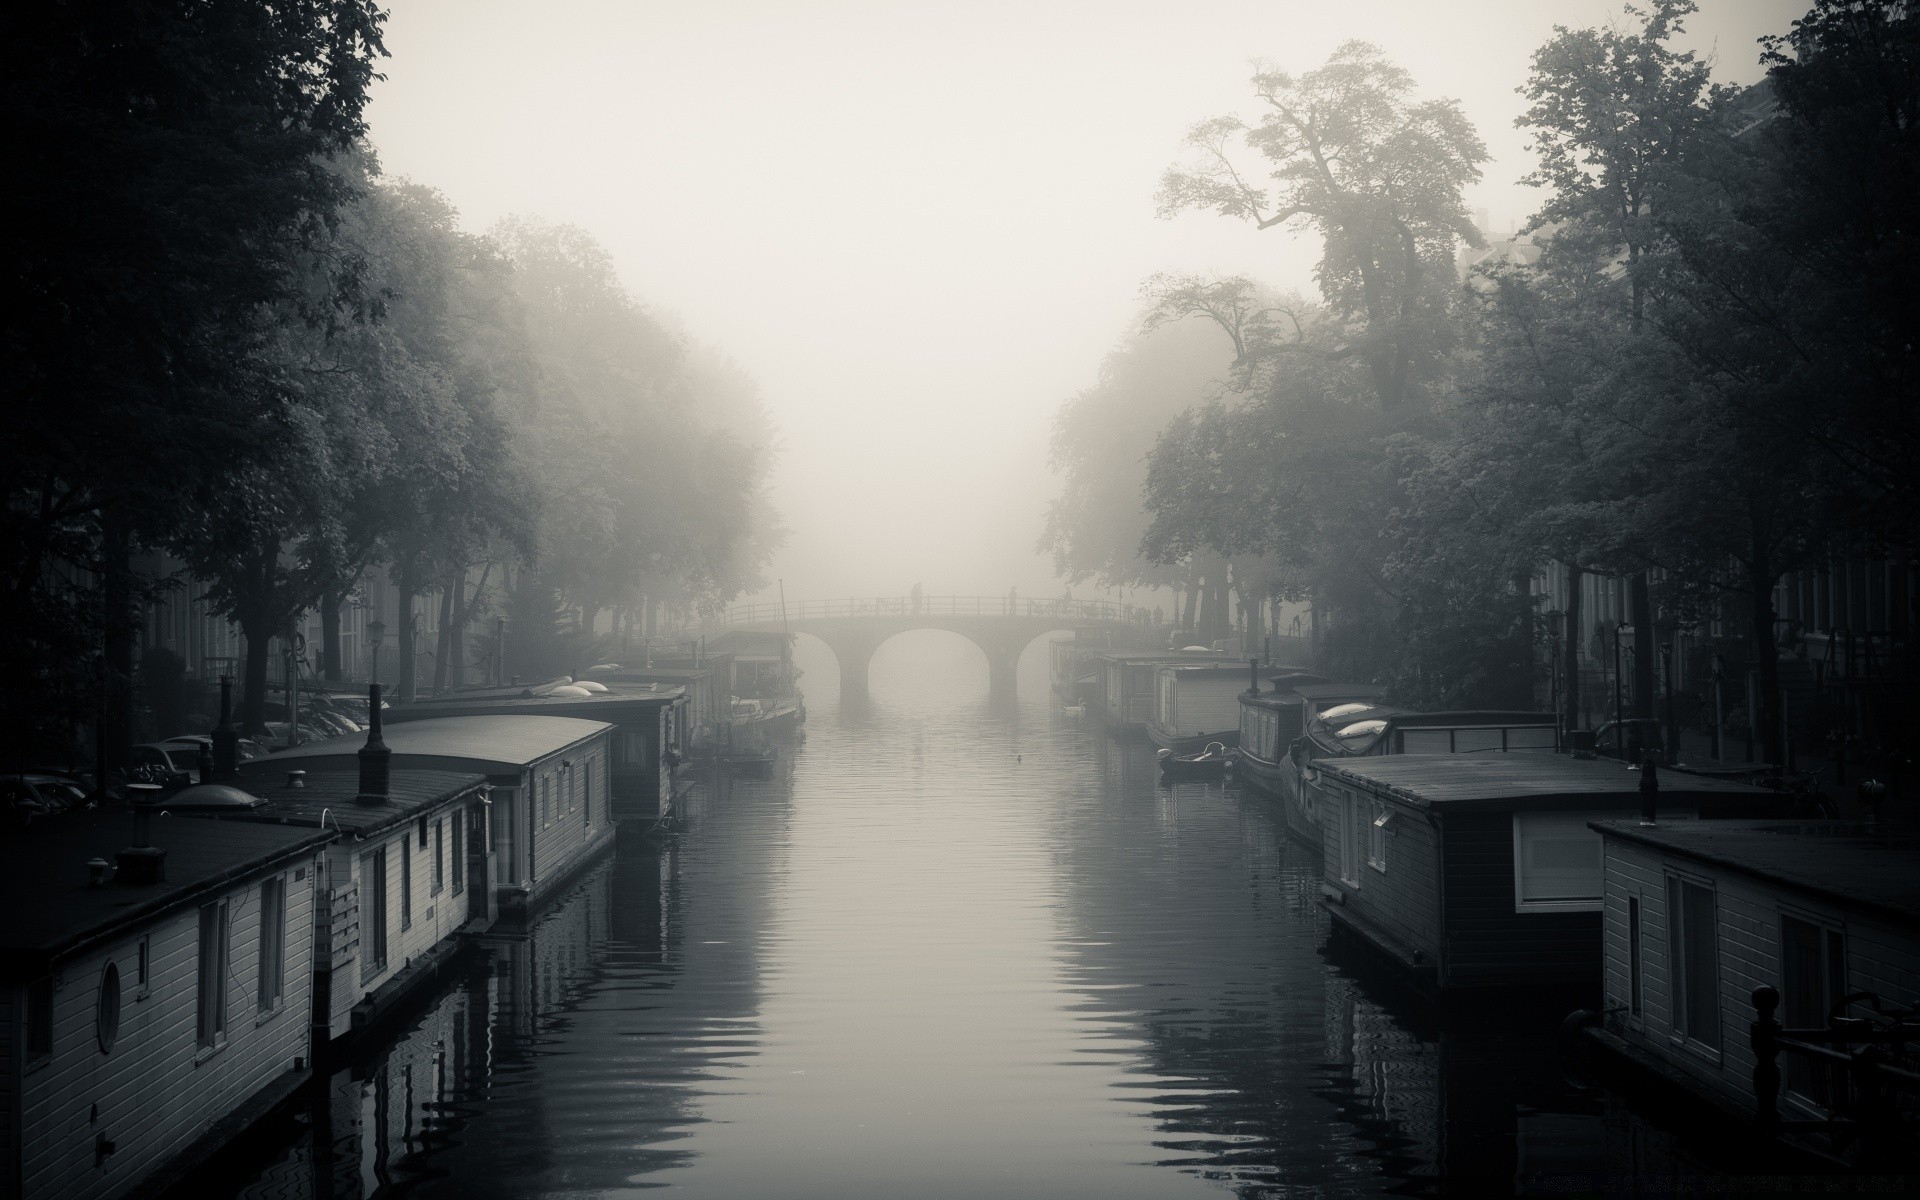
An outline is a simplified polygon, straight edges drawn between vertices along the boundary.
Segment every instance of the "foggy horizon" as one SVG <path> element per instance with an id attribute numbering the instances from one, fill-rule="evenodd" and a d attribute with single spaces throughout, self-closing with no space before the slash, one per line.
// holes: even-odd
<path id="1" fill-rule="evenodd" d="M 1249 59 L 1305 72 L 1346 39 L 1369 40 L 1413 75 L 1418 98 L 1458 98 L 1492 156 L 1465 199 L 1497 232 L 1524 225 L 1543 197 L 1517 181 L 1530 167 L 1516 90 L 1553 27 L 1618 23 L 1617 2 L 1206 4 L 721 3 L 686 6 L 587 2 L 542 7 L 538 19 L 508 3 L 396 3 L 367 117 L 385 172 L 441 190 L 475 233 L 514 213 L 577 225 L 604 244 L 637 299 L 741 364 L 758 381 L 777 436 L 771 496 L 788 538 L 766 569 L 768 601 L 782 578 L 789 600 L 926 593 L 1060 595 L 1052 563 L 1034 548 L 1057 483 L 1046 462 L 1054 415 L 1139 321 L 1141 282 L 1157 271 L 1246 274 L 1279 291 L 1313 295 L 1318 234 L 1253 227 L 1200 211 L 1155 216 L 1160 173 L 1183 159 L 1186 129 L 1206 117 L 1250 110 Z M 1757 37 L 1783 31 L 1803 7 L 1789 0 L 1706 0 L 1675 46 L 1711 56 L 1717 82 L 1745 85 L 1761 78 Z"/>

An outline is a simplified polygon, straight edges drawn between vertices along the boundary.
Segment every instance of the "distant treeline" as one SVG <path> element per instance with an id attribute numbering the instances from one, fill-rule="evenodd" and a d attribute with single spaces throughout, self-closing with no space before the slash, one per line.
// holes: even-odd
<path id="1" fill-rule="evenodd" d="M 465 581 L 513 573 L 515 588 L 492 603 L 513 621 L 517 654 L 565 660 L 559 641 L 591 634 L 595 615 L 715 606 L 757 583 L 775 532 L 764 494 L 770 444 L 755 384 L 720 354 L 670 329 L 622 288 L 606 251 L 578 228 L 512 217 L 483 235 L 462 230 L 451 204 L 428 186 L 384 176 L 365 141 L 364 105 L 381 56 L 382 11 L 369 0 L 295 0 L 271 5 L 114 0 L 84 5 L 12 5 L 0 23 L 8 61 L 7 120 L 16 144 L 7 188 L 14 267 L 7 342 L 9 417 L 0 457 L 8 497 L 0 550 L 4 581 L 4 737 L 13 756 L 61 753 L 75 731 L 101 721 L 110 745 L 128 740 L 135 637 L 154 590 L 191 585 L 244 631 L 249 725 L 266 693 L 267 644 L 310 608 L 334 612 L 369 568 L 385 567 L 406 598 L 447 588 L 462 623 L 477 615 Z M 157 554 L 186 565 L 176 578 L 152 578 L 132 564 Z"/>
<path id="2" fill-rule="evenodd" d="M 1254 115 L 1205 120 L 1190 133 L 1191 162 L 1165 174 L 1162 213 L 1196 209 L 1321 236 L 1317 298 L 1277 297 L 1247 278 L 1158 277 L 1148 283 L 1145 326 L 1108 360 L 1099 383 L 1062 407 L 1054 449 L 1068 481 L 1043 541 L 1070 578 L 1193 586 L 1203 620 L 1221 618 L 1229 585 L 1249 611 L 1274 598 L 1312 601 L 1324 664 L 1345 677 L 1386 681 L 1401 700 L 1425 706 L 1517 705 L 1532 699 L 1544 622 L 1528 585 L 1543 570 L 1629 577 L 1636 626 L 1668 630 L 1715 616 L 1743 630 L 1762 678 L 1760 727 L 1777 762 L 1774 586 L 1786 574 L 1850 552 L 1911 559 L 1920 525 L 1920 409 L 1915 392 L 1916 238 L 1920 238 L 1920 15 L 1896 0 L 1825 0 L 1761 48 L 1767 80 L 1749 90 L 1716 86 L 1706 64 L 1672 46 L 1694 4 L 1654 0 L 1605 29 L 1555 29 L 1521 88 L 1543 205 L 1520 237 L 1490 245 L 1461 198 L 1488 155 L 1455 101 L 1416 99 L 1411 76 L 1360 42 L 1301 75 L 1264 67 L 1253 76 Z M 1198 317 L 1221 338 L 1209 353 L 1173 324 Z"/>

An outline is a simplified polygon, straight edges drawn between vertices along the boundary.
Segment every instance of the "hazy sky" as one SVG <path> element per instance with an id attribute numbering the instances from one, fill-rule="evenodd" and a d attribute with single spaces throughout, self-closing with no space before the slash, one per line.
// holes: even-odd
<path id="1" fill-rule="evenodd" d="M 1592 0 L 1344 0 L 1340 3 L 838 2 L 393 0 L 386 67 L 369 116 L 386 169 L 442 189 L 474 229 L 517 211 L 582 225 L 611 250 L 631 290 L 728 352 L 759 379 L 782 439 L 773 497 L 792 533 L 772 569 L 793 599 L 926 591 L 1058 594 L 1049 563 L 1032 551 L 1055 482 L 1045 467 L 1052 414 L 1084 385 L 1136 315 L 1139 281 L 1158 270 L 1239 272 L 1305 292 L 1318 248 L 1310 236 L 1252 229 L 1205 213 L 1158 220 L 1153 195 L 1189 124 L 1220 112 L 1248 113 L 1249 59 L 1311 69 L 1346 38 L 1369 39 L 1413 73 L 1423 95 L 1459 98 L 1494 156 L 1469 200 L 1503 230 L 1536 207 L 1536 194 L 1514 182 L 1531 166 L 1513 121 L 1531 52 L 1559 25 L 1612 21 L 1620 5 Z M 1715 58 L 1723 82 L 1755 81 L 1758 35 L 1785 31 L 1805 0 L 1704 0 L 1687 41 Z"/>

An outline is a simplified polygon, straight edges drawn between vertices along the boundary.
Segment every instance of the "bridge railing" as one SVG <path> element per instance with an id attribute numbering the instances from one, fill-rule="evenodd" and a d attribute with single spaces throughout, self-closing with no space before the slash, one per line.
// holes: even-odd
<path id="1" fill-rule="evenodd" d="M 784 619 L 793 622 L 823 619 L 884 616 L 889 617 L 1004 616 L 1055 619 L 1070 623 L 1150 623 L 1150 610 L 1103 600 L 1042 599 L 1006 594 L 995 596 L 929 596 L 854 597 L 788 602 L 783 606 L 775 601 L 734 606 L 704 623 L 710 625 L 770 624 Z"/>

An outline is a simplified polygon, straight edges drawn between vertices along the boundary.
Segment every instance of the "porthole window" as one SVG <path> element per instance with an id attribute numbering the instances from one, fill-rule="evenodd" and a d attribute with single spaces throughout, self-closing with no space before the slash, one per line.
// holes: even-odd
<path id="1" fill-rule="evenodd" d="M 103 972 L 99 989 L 97 1010 L 97 1037 L 100 1050 L 104 1053 L 110 1053 L 117 1039 L 121 1007 L 121 984 L 120 975 L 116 963 L 108 962 Z"/>

